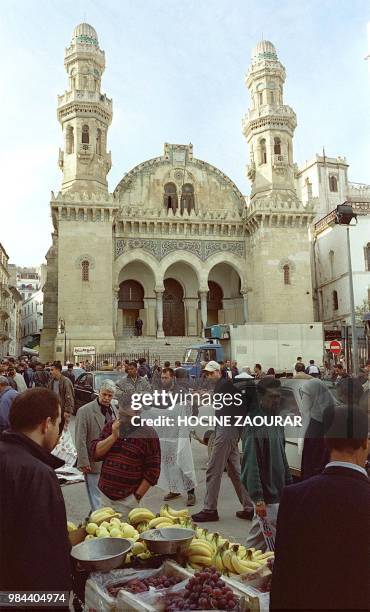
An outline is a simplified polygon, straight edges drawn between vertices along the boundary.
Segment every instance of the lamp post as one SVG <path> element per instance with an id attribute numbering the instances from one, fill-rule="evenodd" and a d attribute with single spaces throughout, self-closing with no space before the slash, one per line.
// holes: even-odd
<path id="1" fill-rule="evenodd" d="M 352 372 L 357 376 L 359 372 L 359 364 L 358 343 L 356 327 L 355 308 L 354 296 L 353 279 L 351 255 L 350 234 L 350 228 L 352 219 L 355 219 L 357 224 L 357 215 L 354 213 L 351 205 L 345 203 L 337 206 L 335 218 L 335 223 L 337 224 L 346 226 L 347 246 L 347 257 L 349 281 L 350 312 L 351 316 L 352 338 Z"/>

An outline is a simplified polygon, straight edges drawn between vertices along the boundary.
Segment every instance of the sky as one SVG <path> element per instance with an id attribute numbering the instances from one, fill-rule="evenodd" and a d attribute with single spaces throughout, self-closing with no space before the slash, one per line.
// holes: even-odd
<path id="1" fill-rule="evenodd" d="M 241 130 L 241 120 L 249 106 L 249 95 L 244 81 L 253 48 L 261 38 L 272 40 L 287 72 L 283 101 L 296 111 L 298 122 L 294 140 L 294 158 L 299 165 L 325 150 L 327 156 L 345 156 L 350 165 L 349 180 L 370 184 L 370 71 L 364 58 L 367 54 L 366 23 L 370 21 L 370 2 L 365 0 L 187 0 L 182 2 L 171 0 L 19 0 L 0 0 L 0 54 L 2 58 L 0 107 L 2 144 L 0 150 L 1 192 L 0 239 L 12 262 L 22 266 L 41 264 L 51 243 L 50 192 L 60 190 L 61 174 L 57 165 L 58 149 L 62 146 L 61 129 L 56 116 L 56 97 L 67 89 L 67 77 L 64 67 L 64 49 L 70 44 L 73 28 L 84 20 L 97 29 L 100 47 L 106 52 L 106 68 L 101 88 L 113 101 L 113 119 L 108 138 L 113 164 L 109 176 L 109 188 L 112 192 L 125 172 L 147 159 L 162 155 L 164 142 L 194 144 L 194 156 L 215 165 L 231 178 L 246 196 L 251 189 L 244 171 L 249 158 L 247 144 Z"/>

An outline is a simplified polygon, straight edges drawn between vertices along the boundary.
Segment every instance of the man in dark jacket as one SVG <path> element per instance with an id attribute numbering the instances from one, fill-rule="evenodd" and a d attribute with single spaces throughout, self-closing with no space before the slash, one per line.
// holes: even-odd
<path id="1" fill-rule="evenodd" d="M 17 396 L 13 402 L 9 415 L 11 430 L 0 434 L 0 591 L 69 591 L 71 587 L 69 547 L 64 500 L 54 469 L 65 464 L 50 453 L 57 443 L 61 417 L 59 400 L 55 394 L 44 388 L 28 390 Z M 62 605 L 68 606 L 68 601 L 61 602 Z"/>
<path id="2" fill-rule="evenodd" d="M 74 409 L 74 400 L 73 387 L 71 381 L 66 377 L 62 375 L 62 366 L 60 361 L 55 361 L 51 368 L 51 378 L 48 384 L 48 388 L 57 394 L 61 407 L 61 433 L 66 422 L 68 426 L 69 421 Z"/>
<path id="3" fill-rule="evenodd" d="M 324 419 L 331 412 L 334 417 L 326 438 L 330 454 L 330 461 L 321 474 L 284 489 L 278 516 L 275 555 L 271 594 L 271 610 L 370 610 L 370 576 L 369 553 L 370 531 L 369 511 L 370 505 L 370 482 L 364 468 L 368 451 L 368 428 L 366 412 L 358 407 L 337 406 L 327 410 Z"/>

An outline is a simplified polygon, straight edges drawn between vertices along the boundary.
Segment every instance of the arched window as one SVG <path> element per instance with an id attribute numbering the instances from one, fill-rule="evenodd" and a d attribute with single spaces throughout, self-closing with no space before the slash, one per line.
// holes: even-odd
<path id="1" fill-rule="evenodd" d="M 279 137 L 275 137 L 274 140 L 274 154 L 277 155 L 281 155 L 281 140 Z"/>
<path id="2" fill-rule="evenodd" d="M 329 188 L 331 192 L 338 192 L 338 182 L 336 177 L 334 176 L 330 176 L 329 179 Z"/>
<path id="3" fill-rule="evenodd" d="M 85 260 L 81 262 L 82 281 L 89 281 L 89 269 L 90 265 L 89 261 Z"/>
<path id="4" fill-rule="evenodd" d="M 258 93 L 258 98 L 259 104 L 261 104 L 262 106 L 263 102 L 263 93 L 261 92 Z"/>
<path id="5" fill-rule="evenodd" d="M 190 211 L 194 209 L 194 190 L 193 185 L 189 184 L 184 184 L 182 188 L 181 201 L 181 213 L 183 213 L 185 209 L 186 210 L 190 213 Z"/>
<path id="6" fill-rule="evenodd" d="M 263 164 L 267 163 L 266 143 L 266 141 L 265 139 L 261 139 L 260 142 L 260 164 Z"/>
<path id="7" fill-rule="evenodd" d="M 74 130 L 72 126 L 68 126 L 67 128 L 66 135 L 66 150 L 67 154 L 71 154 L 74 153 Z"/>
<path id="8" fill-rule="evenodd" d="M 274 103 L 274 93 L 275 92 L 271 91 L 269 93 L 269 99 L 270 105 L 273 105 Z"/>
<path id="9" fill-rule="evenodd" d="M 333 306 L 333 310 L 338 310 L 338 294 L 336 290 L 335 289 L 332 293 Z"/>
<path id="10" fill-rule="evenodd" d="M 178 206 L 178 202 L 177 189 L 175 184 L 173 183 L 167 183 L 164 187 L 164 205 L 167 211 L 168 210 L 172 209 L 173 212 L 175 212 Z"/>
<path id="11" fill-rule="evenodd" d="M 86 124 L 82 126 L 82 138 L 81 142 L 84 144 L 89 144 L 89 128 Z"/>
<path id="12" fill-rule="evenodd" d="M 96 152 L 99 156 L 100 155 L 102 154 L 102 133 L 100 129 L 98 127 L 97 131 L 96 140 Z"/>
<path id="13" fill-rule="evenodd" d="M 366 246 L 364 250 L 365 254 L 365 269 L 368 271 L 370 271 L 370 241 Z"/>
<path id="14" fill-rule="evenodd" d="M 289 285 L 290 283 L 290 266 L 287 264 L 286 263 L 283 267 L 283 271 L 284 283 L 285 285 Z"/>

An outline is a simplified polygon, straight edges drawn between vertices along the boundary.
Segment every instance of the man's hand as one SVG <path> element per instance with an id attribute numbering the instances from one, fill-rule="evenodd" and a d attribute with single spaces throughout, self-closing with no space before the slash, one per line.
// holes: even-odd
<path id="1" fill-rule="evenodd" d="M 266 504 L 263 502 L 258 502 L 255 506 L 255 511 L 258 517 L 259 516 L 261 518 L 265 518 L 267 513 L 266 512 Z"/>
<path id="2" fill-rule="evenodd" d="M 112 424 L 112 436 L 116 439 L 118 439 L 119 435 L 120 423 L 119 419 L 116 419 Z"/>
<path id="3" fill-rule="evenodd" d="M 89 466 L 82 466 L 84 467 L 80 467 L 79 470 L 85 474 L 86 474 L 91 472 L 91 467 Z"/>

